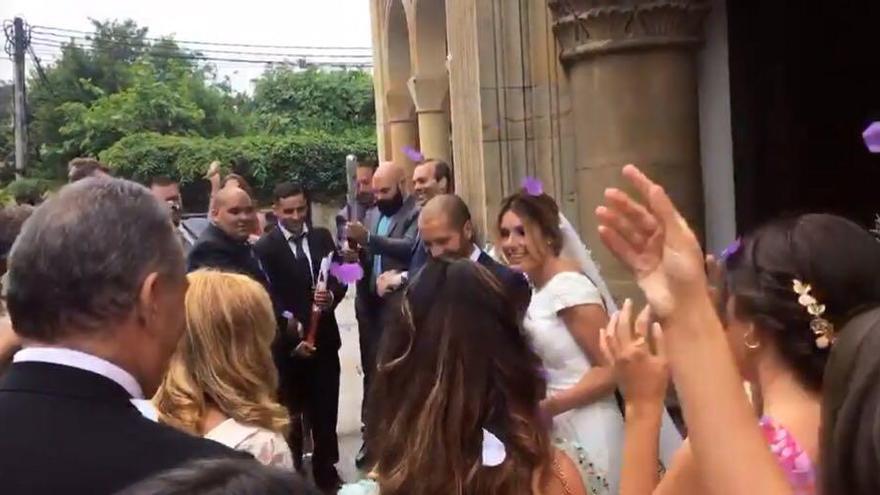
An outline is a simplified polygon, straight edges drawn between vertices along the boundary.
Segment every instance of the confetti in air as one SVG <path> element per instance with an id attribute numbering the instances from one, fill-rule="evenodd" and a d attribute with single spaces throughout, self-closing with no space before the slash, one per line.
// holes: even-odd
<path id="1" fill-rule="evenodd" d="M 720 257 L 721 260 L 725 260 L 737 252 L 741 247 L 741 240 L 738 238 L 733 242 L 729 245 L 721 252 Z"/>
<path id="2" fill-rule="evenodd" d="M 880 120 L 869 125 L 862 135 L 866 146 L 871 153 L 880 153 Z"/>
<path id="3" fill-rule="evenodd" d="M 345 263 L 341 264 L 337 263 L 333 263 L 330 268 L 331 275 L 342 283 L 347 285 L 359 281 L 364 275 L 362 267 L 356 263 Z"/>
<path id="4" fill-rule="evenodd" d="M 522 189 L 528 194 L 532 196 L 539 196 L 543 194 L 543 186 L 542 182 L 538 179 L 533 177 L 527 177 L 523 179 L 522 185 Z"/>
<path id="5" fill-rule="evenodd" d="M 409 159 L 415 162 L 420 162 L 424 160 L 423 154 L 419 151 L 409 146 L 404 146 L 403 151 Z"/>

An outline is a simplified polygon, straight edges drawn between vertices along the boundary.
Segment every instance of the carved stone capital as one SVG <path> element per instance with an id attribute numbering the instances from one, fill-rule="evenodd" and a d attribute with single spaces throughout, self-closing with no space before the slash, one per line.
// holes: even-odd
<path id="1" fill-rule="evenodd" d="M 562 48 L 560 58 L 565 63 L 606 53 L 630 50 L 640 50 L 668 46 L 698 46 L 702 41 L 702 26 L 710 5 L 704 0 L 548 0 L 548 5 L 553 15 L 553 30 Z"/>
<path id="2" fill-rule="evenodd" d="M 388 119 L 389 123 L 410 121 L 413 121 L 413 117 L 414 105 L 408 88 L 404 87 L 396 87 L 386 90 L 385 95 Z"/>
<path id="3" fill-rule="evenodd" d="M 408 86 L 412 99 L 415 104 L 417 113 L 440 113 L 445 112 L 445 103 L 449 93 L 449 77 L 445 74 L 436 74 L 438 75 L 424 76 L 416 75 L 409 79 Z"/>

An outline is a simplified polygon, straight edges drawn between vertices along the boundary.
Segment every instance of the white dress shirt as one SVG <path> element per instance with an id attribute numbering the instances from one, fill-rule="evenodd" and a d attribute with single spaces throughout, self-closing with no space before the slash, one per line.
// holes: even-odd
<path id="1" fill-rule="evenodd" d="M 302 249 L 307 259 L 310 269 L 310 273 L 314 274 L 315 273 L 308 241 L 308 234 L 309 230 L 307 225 L 303 224 L 302 241 Z M 296 236 L 285 228 L 279 223 L 278 225 L 287 242 L 289 247 L 296 258 L 296 247 L 292 239 L 296 238 Z"/>
<path id="2" fill-rule="evenodd" d="M 13 358 L 13 363 L 28 362 L 37 362 L 55 364 L 74 368 L 90 372 L 108 378 L 126 390 L 130 396 L 132 404 L 146 417 L 154 421 L 158 421 L 158 413 L 149 401 L 145 400 L 142 388 L 135 378 L 124 369 L 108 361 L 96 356 L 72 349 L 51 347 L 28 347 L 17 352 Z"/>

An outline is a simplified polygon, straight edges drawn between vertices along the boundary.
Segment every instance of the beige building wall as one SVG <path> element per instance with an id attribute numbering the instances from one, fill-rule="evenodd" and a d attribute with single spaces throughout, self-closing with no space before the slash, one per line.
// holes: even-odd
<path id="1" fill-rule="evenodd" d="M 699 106 L 712 92 L 699 93 L 697 55 L 703 42 L 701 25 L 710 4 L 703 1 L 610 0 L 599 5 L 555 0 L 372 0 L 379 147 L 384 158 L 400 158 L 403 145 L 443 152 L 442 143 L 449 143 L 457 191 L 468 203 L 484 239 L 492 240 L 498 208 L 503 197 L 518 188 L 524 176 L 539 177 L 596 255 L 617 294 L 630 294 L 633 288 L 627 274 L 599 244 L 593 214 L 605 187 L 618 184 L 618 168 L 629 161 L 636 161 L 664 184 L 699 231 L 703 231 L 704 199 L 701 164 L 700 131 L 715 133 L 716 125 L 701 128 Z M 712 161 L 713 180 L 704 194 L 717 194 L 719 181 L 732 181 L 732 164 L 722 160 Z M 400 91 L 403 70 L 409 71 L 408 93 Z M 713 238 L 728 237 L 730 221 Z M 445 22 L 445 40 L 437 29 L 438 22 Z M 713 38 L 712 51 L 722 50 L 717 39 Z M 401 33 L 407 33 L 408 45 L 401 46 Z M 712 212 L 727 208 L 727 199 Z M 716 150 L 719 140 L 710 140 Z"/>

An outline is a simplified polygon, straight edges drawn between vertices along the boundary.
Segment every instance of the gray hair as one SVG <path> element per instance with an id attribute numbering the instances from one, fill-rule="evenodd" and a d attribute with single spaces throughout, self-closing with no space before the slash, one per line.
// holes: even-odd
<path id="1" fill-rule="evenodd" d="M 122 320 L 134 309 L 143 281 L 150 272 L 158 272 L 164 276 L 184 277 L 185 271 L 182 249 L 173 230 L 169 212 L 144 186 L 123 179 L 89 178 L 66 186 L 54 197 L 36 209 L 16 240 L 9 258 L 9 281 L 7 304 L 14 328 L 21 336 L 45 342 L 52 342 L 73 332 L 93 331 Z"/>

